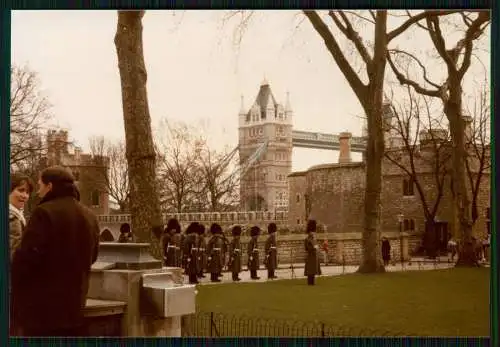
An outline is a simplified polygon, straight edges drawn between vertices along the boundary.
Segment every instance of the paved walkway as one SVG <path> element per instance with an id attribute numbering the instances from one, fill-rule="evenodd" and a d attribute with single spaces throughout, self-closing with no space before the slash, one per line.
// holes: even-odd
<path id="1" fill-rule="evenodd" d="M 405 262 L 402 267 L 401 263 L 396 264 L 392 264 L 386 267 L 386 271 L 390 272 L 409 271 L 417 271 L 443 269 L 453 267 L 454 264 L 446 262 L 434 262 L 434 261 L 419 259 L 417 260 L 413 259 L 411 264 Z M 298 278 L 305 278 L 304 273 L 304 263 L 300 264 L 294 264 L 293 272 L 289 264 L 281 264 L 274 274 L 279 278 L 270 281 Z M 322 276 L 335 276 L 345 274 L 353 273 L 358 269 L 359 265 L 341 266 L 323 266 L 321 267 L 322 271 Z M 258 272 L 259 280 L 250 280 L 250 271 L 242 271 L 240 274 L 241 282 L 267 282 L 267 270 L 261 268 Z M 227 283 L 232 283 L 232 278 L 231 273 L 227 272 L 224 272 L 220 282 L 216 283 L 210 282 L 210 274 L 206 274 L 205 278 L 201 279 L 201 284 L 215 285 Z M 185 276 L 185 281 L 187 284 L 187 276 Z"/>

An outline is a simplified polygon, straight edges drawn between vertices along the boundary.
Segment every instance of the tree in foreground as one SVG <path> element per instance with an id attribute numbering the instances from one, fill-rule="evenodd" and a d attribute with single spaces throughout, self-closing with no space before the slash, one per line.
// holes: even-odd
<path id="1" fill-rule="evenodd" d="M 146 12 L 142 11 L 118 11 L 117 31 L 114 40 L 118 59 L 118 63 L 121 82 L 122 98 L 125 132 L 125 144 L 130 190 L 130 201 L 131 227 L 138 242 L 153 242 L 153 228 L 163 224 L 160 209 L 159 201 L 156 187 L 155 154 L 148 103 L 146 84 L 147 74 L 144 61 L 142 31 L 142 18 Z M 157 242 L 153 247 L 153 252 L 157 253 Z"/>
<path id="2" fill-rule="evenodd" d="M 378 243 L 378 237 L 380 229 L 380 212 L 382 180 L 382 163 L 384 154 L 383 103 L 383 94 L 388 48 L 389 43 L 415 24 L 428 16 L 429 12 L 422 12 L 408 19 L 389 32 L 387 20 L 388 12 L 383 10 L 371 11 L 328 11 L 328 16 L 333 22 L 339 33 L 334 33 L 322 18 L 318 11 L 303 11 L 314 29 L 324 41 L 326 47 L 357 97 L 366 115 L 368 130 L 366 156 L 366 183 L 364 207 L 364 227 L 362 241 L 362 262 L 357 272 L 363 273 L 384 272 L 385 270 L 380 258 Z M 353 24 L 355 20 L 360 21 L 373 26 L 373 30 L 365 30 L 371 33 L 371 38 L 363 38 Z M 346 58 L 350 48 L 355 51 L 361 59 L 363 65 L 360 73 L 356 72 L 351 59 Z M 352 46 L 346 49 L 341 48 L 338 38 L 344 38 Z M 448 11 L 441 11 L 440 15 L 447 15 Z"/>

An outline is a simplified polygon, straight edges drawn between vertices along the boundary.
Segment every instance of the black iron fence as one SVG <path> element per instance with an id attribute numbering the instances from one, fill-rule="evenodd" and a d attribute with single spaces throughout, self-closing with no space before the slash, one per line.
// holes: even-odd
<path id="1" fill-rule="evenodd" d="M 286 320 L 260 318 L 244 316 L 239 316 L 210 312 L 200 312 L 193 315 L 183 317 L 182 335 L 185 337 L 236 337 L 268 336 L 277 337 L 322 337 L 345 336 L 404 336 L 405 334 L 401 332 L 387 331 L 365 327 L 361 328 L 348 327 L 318 322 L 310 322 Z"/>

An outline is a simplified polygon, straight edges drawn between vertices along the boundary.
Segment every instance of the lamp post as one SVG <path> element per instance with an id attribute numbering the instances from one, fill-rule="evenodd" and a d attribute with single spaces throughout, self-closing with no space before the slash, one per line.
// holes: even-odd
<path id="1" fill-rule="evenodd" d="M 398 217 L 399 227 L 400 245 L 400 257 L 402 269 L 404 268 L 404 264 L 403 247 L 403 238 L 402 234 L 403 228 L 404 215 L 401 213 L 396 217 Z"/>

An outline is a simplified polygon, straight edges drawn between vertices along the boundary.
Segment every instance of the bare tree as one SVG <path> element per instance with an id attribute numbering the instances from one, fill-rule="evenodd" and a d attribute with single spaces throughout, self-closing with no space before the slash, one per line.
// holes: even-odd
<path id="1" fill-rule="evenodd" d="M 387 52 L 388 61 L 391 68 L 399 82 L 411 86 L 417 93 L 441 99 L 444 112 L 448 120 L 453 144 L 452 160 L 453 166 L 453 187 L 455 204 L 461 230 L 463 247 L 460 248 L 457 266 L 476 266 L 477 262 L 472 244 L 472 208 L 470 192 L 467 186 L 466 159 L 467 155 L 466 146 L 466 141 L 464 136 L 465 124 L 463 116 L 463 98 L 462 81 L 471 64 L 472 57 L 475 41 L 480 38 L 489 25 L 490 11 L 460 11 L 456 16 L 465 29 L 462 38 L 451 48 L 447 48 L 446 39 L 447 35 L 444 31 L 440 15 L 442 11 L 424 11 L 430 15 L 425 18 L 425 24 L 419 22 L 419 27 L 427 32 L 440 59 L 445 65 L 447 75 L 445 81 L 440 83 L 431 80 L 425 64 L 414 55 L 410 53 L 397 50 L 392 50 Z M 422 72 L 422 83 L 411 78 L 408 73 L 401 72 L 401 68 L 393 58 L 404 54 L 419 66 Z M 408 12 L 409 20 L 416 18 Z"/>
<path id="2" fill-rule="evenodd" d="M 385 151 L 385 156 L 389 162 L 398 167 L 408 176 L 410 184 L 415 186 L 421 203 L 426 223 L 424 242 L 429 255 L 434 257 L 436 249 L 432 237 L 434 233 L 434 222 L 445 190 L 445 180 L 449 173 L 449 167 L 451 155 L 450 140 L 448 127 L 441 112 L 435 114 L 431 108 L 431 101 L 429 97 L 421 96 L 406 85 L 406 97 L 402 98 L 402 102 L 393 102 L 390 106 L 395 122 L 390 125 L 390 130 L 398 143 L 394 143 Z M 432 191 L 425 190 L 428 176 L 432 177 Z"/>
<path id="3" fill-rule="evenodd" d="M 11 87 L 10 110 L 10 161 L 11 169 L 25 171 L 33 167 L 33 161 L 38 162 L 43 155 L 46 148 L 41 136 L 47 122 L 52 118 L 50 111 L 51 105 L 46 97 L 42 93 L 40 89 L 40 81 L 35 71 L 30 70 L 28 66 L 20 67 L 15 65 L 11 67 Z"/>
<path id="4" fill-rule="evenodd" d="M 470 134 L 466 134 L 466 150 L 467 156 L 465 162 L 467 172 L 467 176 L 471 190 L 471 212 L 472 224 L 475 224 L 479 216 L 478 209 L 478 198 L 484 176 L 490 172 L 491 164 L 490 137 L 490 94 L 489 85 L 486 80 L 485 83 L 480 87 L 471 107 L 468 111 L 471 116 Z"/>
<path id="5" fill-rule="evenodd" d="M 181 122 L 176 123 L 164 120 L 160 125 L 156 140 L 158 160 L 158 175 L 161 200 L 161 204 L 165 210 L 173 210 L 176 212 L 185 212 L 190 209 L 197 193 L 203 189 L 199 171 L 196 164 L 198 153 L 198 140 L 193 135 L 197 130 Z"/>
<path id="6" fill-rule="evenodd" d="M 161 214 L 156 182 L 156 175 L 155 152 L 151 126 L 146 85 L 147 75 L 144 60 L 142 32 L 142 21 L 145 11 L 118 11 L 117 31 L 114 39 L 118 60 L 118 64 L 121 82 L 122 102 L 124 117 L 126 155 L 128 166 L 128 173 L 130 189 L 130 208 L 132 229 L 138 242 L 154 242 L 153 230 L 163 224 Z M 158 256 L 158 243 L 152 245 L 152 252 Z"/>
<path id="7" fill-rule="evenodd" d="M 118 205 L 121 213 L 128 212 L 128 208 L 130 193 L 127 161 L 125 155 L 125 144 L 121 141 L 114 143 L 108 140 L 106 140 L 104 136 L 94 136 L 89 139 L 90 149 L 90 154 L 94 157 L 100 157 L 107 158 L 108 168 L 106 172 L 97 172 L 98 176 L 87 178 L 106 183 L 105 187 L 109 195 Z"/>
<path id="8" fill-rule="evenodd" d="M 198 161 L 204 188 L 202 194 L 207 196 L 209 210 L 213 212 L 218 211 L 225 211 L 233 208 L 239 202 L 239 178 L 234 169 L 236 168 L 236 159 L 234 156 L 234 151 L 229 152 L 228 150 L 219 152 L 211 149 L 204 140 L 204 144 L 199 153 L 198 157 Z"/>
<path id="9" fill-rule="evenodd" d="M 218 151 L 210 147 L 205 136 L 200 129 L 181 122 L 171 122 L 164 120 L 160 125 L 157 137 L 158 167 L 158 175 L 162 205 L 165 210 L 173 210 L 177 212 L 198 211 L 220 211 L 225 210 L 235 203 L 238 198 L 237 194 L 238 188 L 238 177 L 230 171 L 234 165 L 234 152 Z"/>
<path id="10" fill-rule="evenodd" d="M 387 18 L 387 11 L 380 10 L 376 11 L 371 10 L 363 13 L 359 12 L 328 11 L 328 16 L 334 24 L 339 34 L 333 32 L 317 11 L 303 11 L 311 24 L 324 41 L 326 47 L 356 95 L 366 114 L 368 126 L 368 131 L 366 156 L 366 183 L 364 211 L 364 228 L 362 244 L 363 252 L 363 261 L 357 272 L 385 272 L 378 250 L 378 232 L 380 228 L 380 198 L 382 178 L 382 162 L 384 155 L 384 137 L 382 113 L 383 109 L 383 89 L 385 78 L 386 57 L 389 43 L 400 35 L 413 25 L 429 16 L 427 12 L 422 12 L 408 19 L 392 30 L 388 31 Z M 360 20 L 366 25 L 372 25 L 371 38 L 362 38 L 360 30 L 355 28 L 353 23 Z M 355 68 L 345 55 L 354 51 L 361 60 L 363 68 L 356 72 Z M 342 49 L 337 37 L 345 38 L 350 47 Z M 450 11 L 441 11 L 438 15 L 448 15 Z"/>

